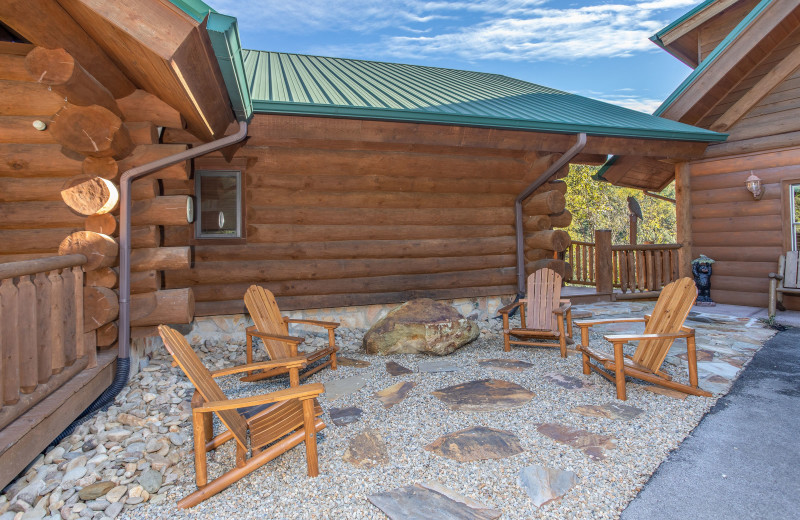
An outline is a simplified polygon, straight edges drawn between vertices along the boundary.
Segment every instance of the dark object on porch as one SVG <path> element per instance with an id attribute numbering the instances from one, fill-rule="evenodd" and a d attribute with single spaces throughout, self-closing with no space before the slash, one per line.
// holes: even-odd
<path id="1" fill-rule="evenodd" d="M 710 293 L 711 285 L 710 278 L 712 274 L 712 264 L 716 261 L 706 256 L 701 254 L 700 257 L 692 261 L 692 271 L 695 283 L 698 289 L 698 295 L 696 305 L 701 306 L 714 306 L 717 304 L 710 298 Z"/>

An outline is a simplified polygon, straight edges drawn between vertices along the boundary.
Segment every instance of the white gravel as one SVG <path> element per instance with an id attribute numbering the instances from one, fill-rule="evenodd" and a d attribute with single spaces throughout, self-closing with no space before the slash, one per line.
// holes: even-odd
<path id="1" fill-rule="evenodd" d="M 155 356 L 146 371 L 136 375 L 115 405 L 92 420 L 60 445 L 65 462 L 70 453 L 83 450 L 89 459 L 104 451 L 113 457 L 86 464 L 90 475 L 129 487 L 119 519 L 185 518 L 332 519 L 386 518 L 368 499 L 367 495 L 433 479 L 457 492 L 503 512 L 503 519 L 562 518 L 616 518 L 662 461 L 687 436 L 717 399 L 690 396 L 682 401 L 629 386 L 627 404 L 645 411 L 630 422 L 588 417 L 570 411 L 574 406 L 615 402 L 615 387 L 597 375 L 583 376 L 579 356 L 559 357 L 557 349 L 513 347 L 511 353 L 503 353 L 499 319 L 481 323 L 482 331 L 480 338 L 446 358 L 462 368 L 458 372 L 417 373 L 418 364 L 432 358 L 418 355 L 368 356 L 360 352 L 361 330 L 339 330 L 338 337 L 342 355 L 371 362 L 368 368 L 342 366 L 336 371 L 325 369 L 307 381 L 322 382 L 358 375 L 368 380 L 362 389 L 331 402 L 320 398 L 327 427 L 318 435 L 320 476 L 310 479 L 306 474 L 305 453 L 302 444 L 189 511 L 176 509 L 175 502 L 195 489 L 188 400 L 192 394 L 191 386 L 166 355 Z M 518 436 L 525 451 L 511 458 L 462 463 L 425 451 L 424 447 L 442 435 L 473 426 L 484 426 L 507 430 Z M 496 378 L 519 384 L 535 393 L 533 400 L 521 408 L 488 413 L 450 411 L 431 391 L 481 378 Z M 717 346 L 744 363 L 773 332 L 752 321 L 731 320 L 722 324 L 689 323 L 698 329 L 698 347 L 711 349 Z M 537 509 L 517 482 L 521 469 L 533 464 L 576 472 L 579 481 L 564 497 Z M 594 462 L 583 452 L 537 433 L 536 426 L 542 423 L 557 423 L 615 437 L 618 448 L 606 452 L 606 460 Z M 161 459 L 143 457 L 133 467 L 117 455 L 134 441 L 146 443 L 166 438 L 164 485 L 152 494 L 134 489 L 142 472 Z M 390 463 L 370 469 L 359 469 L 341 459 L 351 438 L 368 427 L 379 431 L 387 443 Z M 100 498 L 97 512 L 75 500 L 69 512 L 50 495 L 70 492 L 57 486 L 39 501 L 53 518 L 107 517 Z M 242 362 L 245 354 L 240 345 L 202 346 L 196 348 L 210 369 Z M 287 379 L 245 384 L 230 376 L 220 382 L 229 397 L 259 394 L 288 387 Z M 402 403 L 386 410 L 373 394 L 403 380 L 417 383 Z M 491 358 L 516 359 L 532 363 L 533 367 L 518 373 L 480 367 L 476 360 Z M 234 466 L 232 442 L 209 456 L 210 479 Z M 346 426 L 333 426 L 327 410 L 355 406 L 364 410 L 360 421 Z M 589 390 L 568 390 L 548 381 L 544 375 L 555 371 L 594 383 Z M 23 517 L 13 498 L 0 497 L 0 520 Z M 395 361 L 413 370 L 414 374 L 392 377 L 384 370 L 386 361 Z M 141 425 L 120 425 L 118 417 L 123 412 L 146 419 Z M 665 363 L 665 370 L 680 381 L 687 381 L 684 367 Z M 36 467 L 11 487 L 17 492 L 36 476 Z M 593 313 L 615 312 L 606 305 L 584 307 Z M 627 304 L 626 311 L 640 314 L 648 304 Z M 593 332 L 592 345 L 603 346 L 602 331 Z M 100 445 L 86 450 L 88 440 Z M 41 456 L 37 468 L 43 467 L 46 458 Z M 119 433 L 120 428 L 131 432 L 130 436 Z"/>

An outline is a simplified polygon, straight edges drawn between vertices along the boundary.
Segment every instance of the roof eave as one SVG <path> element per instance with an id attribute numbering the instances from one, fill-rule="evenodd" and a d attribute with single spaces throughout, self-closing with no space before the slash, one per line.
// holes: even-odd
<path id="1" fill-rule="evenodd" d="M 706 142 L 723 142 L 728 135 L 706 130 L 681 132 L 665 130 L 639 129 L 624 129 L 613 127 L 525 120 L 506 119 L 486 117 L 468 117 L 429 112 L 362 107 L 325 106 L 310 104 L 253 100 L 253 109 L 255 113 L 290 115 L 352 118 L 450 125 L 547 132 L 551 133 L 574 134 L 583 132 L 592 135 L 608 137 L 638 138 Z"/>
<path id="2" fill-rule="evenodd" d="M 237 21 L 235 17 L 224 15 L 211 11 L 208 15 L 207 29 L 223 78 L 237 120 L 242 121 L 251 120 L 253 113 L 253 108 L 243 62 Z"/>

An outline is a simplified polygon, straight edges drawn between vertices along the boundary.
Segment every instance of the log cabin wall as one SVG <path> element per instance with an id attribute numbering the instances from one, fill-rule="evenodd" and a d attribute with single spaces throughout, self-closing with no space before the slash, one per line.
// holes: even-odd
<path id="1" fill-rule="evenodd" d="M 515 294 L 514 198 L 552 163 L 552 156 L 488 146 L 433 146 L 420 137 L 417 143 L 390 142 L 392 133 L 408 134 L 419 124 L 385 123 L 387 140 L 378 143 L 357 133 L 344 137 L 341 127 L 359 123 L 333 119 L 256 115 L 250 129 L 250 141 L 238 151 L 234 163 L 245 179 L 245 241 L 194 240 L 192 226 L 168 227 L 165 231 L 165 246 L 194 245 L 194 268 L 166 272 L 165 283 L 168 289 L 191 287 L 196 295 L 196 315 L 243 313 L 242 297 L 249 284 L 260 284 L 275 292 L 283 309 L 307 309 L 401 302 L 415 297 L 448 298 Z M 567 233 L 552 230 L 551 213 L 559 226 L 568 226 L 572 216 L 564 209 L 564 182 L 556 181 L 541 187 L 526 204 L 526 254 L 529 270 L 541 265 L 566 266 L 552 256 L 569 245 Z M 327 139 L 272 140 L 265 129 L 271 124 L 314 125 Z M 195 170 L 232 169 L 221 158 L 195 159 Z M 190 194 L 193 183 L 170 181 L 165 194 Z M 165 142 L 181 142 L 187 134 L 167 131 Z M 493 133 L 485 129 L 485 140 L 490 143 Z"/>
<path id="2" fill-rule="evenodd" d="M 778 255 L 791 248 L 790 201 L 789 186 L 800 182 L 800 69 L 786 71 L 785 78 L 767 91 L 760 92 L 783 63 L 795 60 L 800 48 L 800 26 L 786 37 L 759 63 L 700 121 L 699 126 L 712 128 L 735 104 L 746 96 L 761 95 L 760 99 L 726 130 L 729 134 L 728 142 L 709 146 L 703 160 L 690 163 L 692 257 L 703 253 L 716 260 L 712 282 L 712 298 L 721 303 L 767 306 L 768 273 L 776 271 Z M 743 186 L 751 171 L 761 179 L 765 195 L 757 202 Z M 788 308 L 800 308 L 798 298 L 786 298 Z"/>
<path id="3" fill-rule="evenodd" d="M 28 44 L 1 42 L 0 47 L 0 87 L 4 93 L 0 111 L 0 263 L 40 258 L 60 254 L 83 253 L 93 261 L 86 265 L 86 332 L 96 335 L 98 348 L 114 348 L 117 340 L 118 232 L 118 178 L 125 170 L 186 149 L 185 145 L 160 145 L 157 127 L 184 126 L 181 115 L 151 94 L 138 89 L 118 100 L 65 51 L 46 49 Z M 187 196 L 161 197 L 161 179 L 189 179 L 189 162 L 159 171 L 133 183 L 132 188 L 132 281 L 133 337 L 154 334 L 154 326 L 162 322 L 189 323 L 193 317 L 193 298 L 190 290 L 162 291 L 164 269 L 189 267 L 190 248 L 162 248 L 162 224 L 187 223 Z M 59 77 L 52 62 L 74 63 L 68 78 Z M 37 131 L 33 121 L 41 121 L 46 127 Z"/>

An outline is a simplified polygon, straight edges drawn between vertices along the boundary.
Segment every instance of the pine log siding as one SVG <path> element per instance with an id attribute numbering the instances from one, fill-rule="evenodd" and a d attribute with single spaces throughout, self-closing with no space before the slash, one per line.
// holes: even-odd
<path id="1" fill-rule="evenodd" d="M 714 259 L 711 298 L 720 303 L 759 306 L 767 305 L 768 273 L 776 271 L 778 255 L 790 248 L 789 203 L 788 183 L 792 180 L 800 181 L 800 147 L 796 147 L 706 160 L 690 163 L 692 258 L 704 254 Z M 744 181 L 751 171 L 762 179 L 764 196 L 757 202 L 744 187 Z M 795 303 L 786 298 L 787 306 Z"/>
<path id="2" fill-rule="evenodd" d="M 493 131 L 486 129 L 482 146 L 431 146 L 422 139 L 415 143 L 377 142 L 355 136 L 344 138 L 336 129 L 341 120 L 318 118 L 312 124 L 330 127 L 329 139 L 274 142 L 260 130 L 270 116 L 256 116 L 251 128 L 251 138 L 234 159 L 245 179 L 245 244 L 194 239 L 190 226 L 165 228 L 165 246 L 194 245 L 193 268 L 166 272 L 166 288 L 192 287 L 198 316 L 243 312 L 242 298 L 249 284 L 261 284 L 275 293 L 284 309 L 332 307 L 402 302 L 415 297 L 445 298 L 515 294 L 514 199 L 550 164 L 549 155 L 492 147 Z M 555 194 L 532 203 L 525 216 L 542 211 L 563 214 L 563 183 L 549 183 L 536 192 Z M 232 169 L 220 158 L 197 158 L 194 170 Z M 536 240 L 526 249 L 528 260 L 553 259 L 554 250 L 543 250 Z M 165 194 L 186 193 L 194 187 L 190 182 L 170 182 Z M 411 126 L 407 123 L 386 123 L 405 135 Z M 539 226 L 530 226 L 529 237 L 543 230 Z M 545 246 L 565 247 L 550 240 Z M 542 234 L 539 238 L 547 242 L 549 235 Z"/>

